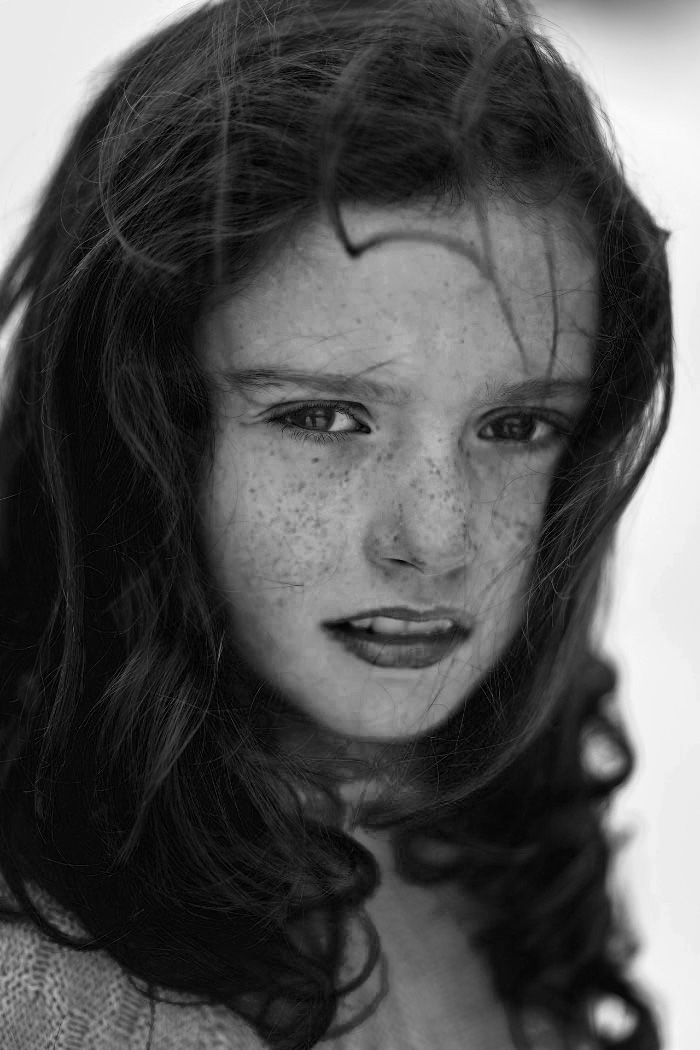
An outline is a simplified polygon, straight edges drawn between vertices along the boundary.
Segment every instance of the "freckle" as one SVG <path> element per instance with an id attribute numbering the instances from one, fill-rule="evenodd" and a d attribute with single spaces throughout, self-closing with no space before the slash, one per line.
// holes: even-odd
<path id="1" fill-rule="evenodd" d="M 315 464 L 319 462 L 319 457 L 313 457 L 311 461 L 314 465 Z"/>
<path id="2" fill-rule="evenodd" d="M 531 535 L 532 531 L 530 524 L 527 522 L 520 521 L 515 523 L 515 534 L 518 539 L 529 539 Z"/>

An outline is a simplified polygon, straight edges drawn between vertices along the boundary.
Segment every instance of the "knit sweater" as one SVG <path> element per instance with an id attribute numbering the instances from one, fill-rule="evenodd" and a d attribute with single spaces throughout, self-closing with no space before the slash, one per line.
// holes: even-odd
<path id="1" fill-rule="evenodd" d="M 105 951 L 81 952 L 55 943 L 28 919 L 14 921 L 0 920 L 0 1047 L 4 1050 L 147 1050 L 153 1006 L 130 982 L 123 968 Z M 247 1024 L 224 1008 L 155 1004 L 155 1022 L 149 1050 L 260 1050 L 266 1046 Z M 67 935 L 86 938 L 85 928 L 36 885 L 26 887 L 41 913 Z M 0 879 L 1 903 L 17 904 L 4 881 Z"/>
<path id="2" fill-rule="evenodd" d="M 223 1006 L 153 1004 L 131 984 L 124 969 L 105 951 L 81 952 L 55 943 L 24 916 L 17 921 L 0 920 L 0 1050 L 264 1050 L 267 1046 L 247 1022 Z M 512 1044 L 499 1025 L 485 1047 L 482 1028 L 477 1027 L 479 1036 L 461 1029 L 456 1039 L 448 1024 L 434 1035 L 429 1048 L 416 1038 L 402 1008 L 401 989 L 389 993 L 375 1013 L 353 1031 L 322 1044 L 330 1050 L 465 1050 L 512 1050 Z M 26 888 L 42 914 L 66 934 L 86 938 L 85 928 L 43 890 L 31 883 Z M 381 984 L 381 966 L 377 966 L 369 979 L 338 1017 L 342 1021 L 357 1014 L 358 1006 L 371 1001 Z M 560 1050 L 561 1044 L 546 1023 L 533 1019 L 531 1030 L 537 1050 Z M 17 904 L 5 882 L 0 878 L 0 904 Z M 180 999 L 184 997 L 162 990 L 170 999 Z"/>

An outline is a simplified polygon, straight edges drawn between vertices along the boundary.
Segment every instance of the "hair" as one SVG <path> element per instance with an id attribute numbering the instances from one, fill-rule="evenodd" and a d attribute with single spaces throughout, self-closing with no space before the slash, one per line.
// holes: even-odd
<path id="1" fill-rule="evenodd" d="M 0 436 L 0 868 L 25 913 L 57 944 L 110 953 L 152 1004 L 174 992 L 231 1008 L 278 1050 L 296 1050 L 357 1027 L 368 1014 L 333 1027 L 342 998 L 365 982 L 380 958 L 380 940 L 363 907 L 381 878 L 376 860 L 344 830 L 337 786 L 351 775 L 339 749 L 327 764 L 284 753 L 272 731 L 293 714 L 284 696 L 256 676 L 236 642 L 202 555 L 197 495 L 215 454 L 216 394 L 195 355 L 198 326 L 215 300 L 237 295 L 305 228 L 325 215 L 351 259 L 398 233 L 352 245 L 341 219 L 341 204 L 485 209 L 497 197 L 525 211 L 557 207 L 579 231 L 598 267 L 599 309 L 589 401 L 552 477 L 521 628 L 459 712 L 427 736 L 385 749 L 387 779 L 410 767 L 412 791 L 381 794 L 360 812 L 364 827 L 389 829 L 403 878 L 422 885 L 452 877 L 481 904 L 479 941 L 519 1046 L 529 1046 L 525 1017 L 538 1010 L 555 1020 L 567 1048 L 586 1038 L 631 1050 L 659 1048 L 659 1023 L 650 1001 L 629 975 L 635 942 L 609 878 L 617 845 L 605 822 L 612 794 L 632 773 L 633 753 L 614 706 L 617 670 L 597 652 L 596 627 L 619 519 L 638 488 L 667 428 L 673 389 L 672 331 L 666 237 L 628 184 L 599 103 L 536 27 L 530 9 L 515 0 L 227 0 L 188 12 L 121 57 L 73 130 L 31 220 L 0 281 L 0 325 L 10 329 Z M 27 890 L 40 885 L 79 918 L 90 938 L 71 938 L 46 919 Z M 355 920 L 367 932 L 368 955 L 361 972 L 345 985 L 338 978 Z M 619 1039 L 596 1026 L 597 1005 L 613 996 L 632 1018 Z M 420 854 L 426 840 L 455 848 L 448 865 Z M 613 768 L 596 760 L 595 741 L 613 750 Z"/>

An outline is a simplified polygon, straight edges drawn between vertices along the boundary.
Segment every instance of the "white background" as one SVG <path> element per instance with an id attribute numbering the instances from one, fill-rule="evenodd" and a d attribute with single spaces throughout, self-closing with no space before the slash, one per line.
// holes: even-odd
<path id="1" fill-rule="evenodd" d="M 667 1050 L 696 1050 L 700 1043 L 697 994 L 700 986 L 699 830 L 700 640 L 697 596 L 700 592 L 700 320 L 698 262 L 700 236 L 700 6 L 690 3 L 675 9 L 669 0 L 658 0 L 664 19 L 644 15 L 632 0 L 621 5 L 625 14 L 613 15 L 614 3 L 541 0 L 539 7 L 551 36 L 587 76 L 611 115 L 628 174 L 660 222 L 674 233 L 670 246 L 676 315 L 677 399 L 669 435 L 621 530 L 614 605 L 605 630 L 606 647 L 621 669 L 621 701 L 639 757 L 638 771 L 617 804 L 615 823 L 635 834 L 619 865 L 619 879 L 630 897 L 643 945 L 637 972 L 660 1002 L 667 1035 Z M 99 81 L 103 64 L 156 26 L 193 7 L 171 0 L 43 0 L 25 5 L 16 0 L 0 0 L 0 265 L 6 260 L 73 119 Z"/>

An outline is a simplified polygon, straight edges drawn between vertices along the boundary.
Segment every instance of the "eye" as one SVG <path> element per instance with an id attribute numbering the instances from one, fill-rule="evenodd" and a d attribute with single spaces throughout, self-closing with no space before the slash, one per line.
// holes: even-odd
<path id="1" fill-rule="evenodd" d="M 309 402 L 287 410 L 266 420 L 267 424 L 278 428 L 287 436 L 303 441 L 310 438 L 315 441 L 322 442 L 345 440 L 353 434 L 370 432 L 368 427 L 360 422 L 351 410 L 355 406 L 342 402 Z M 331 425 L 342 415 L 356 424 L 354 429 L 335 430 L 323 429 L 326 425 Z M 288 422 L 296 418 L 296 422 Z"/>
<path id="2" fill-rule="evenodd" d="M 483 440 L 513 445 L 520 445 L 528 448 L 543 448 L 563 440 L 571 431 L 570 424 L 561 417 L 555 417 L 548 414 L 529 412 L 511 412 L 488 421 L 478 434 Z M 491 430 L 491 435 L 484 436 L 485 430 Z"/>

